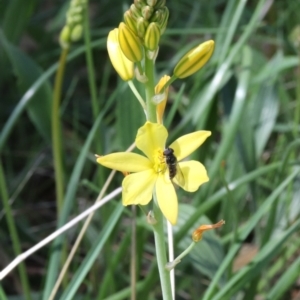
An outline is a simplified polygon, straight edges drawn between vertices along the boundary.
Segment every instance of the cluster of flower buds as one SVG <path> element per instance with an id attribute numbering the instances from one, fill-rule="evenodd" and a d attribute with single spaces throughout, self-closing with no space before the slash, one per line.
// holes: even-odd
<path id="1" fill-rule="evenodd" d="M 140 39 L 142 43 L 148 50 L 153 51 L 157 49 L 159 43 L 160 37 L 164 32 L 166 28 L 169 14 L 168 8 L 165 6 L 166 0 L 135 0 L 128 10 L 124 13 L 124 19 L 125 23 L 136 36 Z"/>
<path id="2" fill-rule="evenodd" d="M 60 44 L 62 48 L 69 48 L 71 43 L 77 41 L 81 38 L 83 30 L 83 13 L 86 6 L 86 0 L 71 0 L 69 9 L 68 10 L 66 16 L 66 23 L 62 30 L 60 34 Z"/>
<path id="3" fill-rule="evenodd" d="M 141 82 L 147 82 L 147 78 L 144 71 L 142 61 L 146 57 L 151 60 L 155 60 L 158 50 L 160 38 L 166 28 L 169 15 L 168 8 L 165 6 L 166 0 L 134 0 L 134 2 L 124 14 L 124 22 L 119 23 L 119 27 L 110 32 L 108 36 L 107 46 L 109 55 L 112 63 L 115 69 L 123 80 L 128 81 L 132 80 L 135 76 Z M 177 78 L 184 78 L 189 76 L 201 69 L 207 62 L 210 58 L 214 50 L 214 41 L 210 40 L 199 45 L 191 50 L 182 57 L 175 67 L 171 78 L 161 90 L 163 94 L 166 88 Z M 152 99 L 156 104 L 160 103 L 159 99 Z M 134 65 L 136 65 L 138 72 L 134 72 Z"/>

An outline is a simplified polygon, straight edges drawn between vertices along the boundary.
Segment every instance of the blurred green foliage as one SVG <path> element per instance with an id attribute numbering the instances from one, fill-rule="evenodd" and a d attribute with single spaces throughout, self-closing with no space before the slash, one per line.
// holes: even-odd
<path id="1" fill-rule="evenodd" d="M 164 74 L 170 74 L 180 57 L 195 45 L 209 39 L 215 40 L 216 48 L 210 63 L 196 74 L 183 80 L 177 80 L 170 89 L 165 119 L 169 134 L 169 142 L 182 135 L 199 129 L 212 130 L 212 136 L 192 157 L 205 164 L 211 180 L 194 195 L 178 190 L 181 206 L 178 224 L 175 228 L 176 253 L 180 253 L 189 243 L 192 230 L 200 224 L 225 219 L 227 224 L 220 230 L 206 234 L 195 250 L 176 267 L 176 299 L 254 299 L 259 296 L 263 299 L 291 299 L 299 289 L 300 269 L 299 253 L 300 203 L 299 149 L 300 145 L 300 75 L 297 27 L 300 19 L 300 1 L 240 1 L 236 0 L 188 1 L 167 1 L 170 14 L 167 30 L 161 39 L 160 49 L 156 64 L 158 69 L 157 80 Z M 29 248 L 94 202 L 108 174 L 106 170 L 95 163 L 94 153 L 103 154 L 124 150 L 133 143 L 137 129 L 145 122 L 143 112 L 127 85 L 119 79 L 111 66 L 106 50 L 106 35 L 122 21 L 122 14 L 131 3 L 127 1 L 89 1 L 89 17 L 99 114 L 95 121 L 92 108 L 84 41 L 75 42 L 70 51 L 63 86 L 61 112 L 65 178 L 65 203 L 61 219 L 57 220 L 55 204 L 55 188 L 50 129 L 52 90 L 54 77 L 60 52 L 58 41 L 59 33 L 64 24 L 68 1 L 9 0 L 0 2 L 0 92 L 1 98 L 0 121 L 0 152 L 8 198 L 18 233 L 18 238 L 23 251 Z M 119 210 L 120 199 L 116 199 L 97 212 L 72 263 L 66 280 L 57 299 L 128 299 L 130 295 L 130 278 L 129 274 L 131 209 Z M 137 229 L 137 281 L 138 299 L 160 299 L 160 288 L 155 262 L 152 234 L 142 213 L 138 210 Z M 50 246 L 39 251 L 26 261 L 26 268 L 32 299 L 47 299 L 51 283 L 56 278 L 59 261 L 49 260 L 52 251 Z M 15 257 L 6 218 L 7 212 L 0 202 L 0 270 Z M 0 299 L 25 299 L 18 272 L 14 270 L 0 284 Z M 65 235 L 69 250 L 80 228 L 76 226 Z M 117 173 L 110 187 L 110 191 L 120 185 L 123 175 Z M 6 197 L 2 189 L 0 198 Z"/>

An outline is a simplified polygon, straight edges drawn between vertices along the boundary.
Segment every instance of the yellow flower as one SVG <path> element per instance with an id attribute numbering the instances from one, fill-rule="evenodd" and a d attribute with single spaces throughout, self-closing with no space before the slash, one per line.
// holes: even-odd
<path id="1" fill-rule="evenodd" d="M 120 47 L 119 42 L 119 31 L 116 27 L 114 30 L 110 31 L 108 36 L 107 43 L 107 47 L 109 56 L 114 68 L 121 78 L 125 81 L 132 80 L 134 77 L 134 63 L 128 59 L 127 58 L 123 53 Z"/>
<path id="2" fill-rule="evenodd" d="M 174 142 L 168 147 L 173 149 L 183 176 L 185 180 L 180 183 L 174 178 L 170 181 L 169 174 L 169 170 L 164 157 L 163 153 L 166 147 L 166 142 L 168 133 L 165 127 L 160 124 L 147 122 L 138 131 L 135 142 L 137 146 L 147 157 L 137 154 L 124 152 L 114 153 L 96 158 L 97 162 L 106 167 L 125 172 L 133 173 L 124 178 L 122 185 L 123 189 L 122 197 L 124 206 L 131 205 L 147 205 L 152 198 L 153 191 L 155 192 L 157 201 L 160 208 L 165 217 L 174 225 L 177 221 L 178 211 L 178 201 L 173 182 L 180 186 L 186 191 L 193 192 L 197 190 L 201 185 L 209 180 L 205 167 L 199 161 L 189 161 L 179 162 L 189 155 L 201 145 L 212 132 L 206 131 L 199 131 L 188 134 L 181 137 Z"/>

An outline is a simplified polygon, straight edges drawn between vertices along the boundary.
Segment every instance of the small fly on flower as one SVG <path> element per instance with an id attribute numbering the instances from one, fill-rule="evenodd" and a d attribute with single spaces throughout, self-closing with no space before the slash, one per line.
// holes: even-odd
<path id="1" fill-rule="evenodd" d="M 175 155 L 174 156 L 174 151 L 173 149 L 168 147 L 163 152 L 164 158 L 165 156 L 165 161 L 168 167 L 169 173 L 169 179 L 173 181 L 174 177 L 178 183 L 182 186 L 184 186 L 185 182 L 184 176 L 180 168 Z"/>

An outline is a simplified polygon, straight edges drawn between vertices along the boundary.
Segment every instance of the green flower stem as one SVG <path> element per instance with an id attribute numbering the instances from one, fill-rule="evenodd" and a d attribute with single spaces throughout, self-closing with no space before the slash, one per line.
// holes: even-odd
<path id="1" fill-rule="evenodd" d="M 172 76 L 165 84 L 161 90 L 161 92 L 162 92 L 176 80 L 178 78 L 174 75 L 172 75 Z"/>
<path id="2" fill-rule="evenodd" d="M 164 267 L 167 265 L 167 261 L 165 241 L 163 223 L 163 216 L 161 211 L 157 204 L 156 197 L 157 196 L 153 195 L 154 200 L 153 203 L 153 208 L 154 216 L 157 222 L 153 227 L 155 242 L 157 262 L 159 271 L 160 279 L 162 290 L 163 300 L 172 300 L 172 294 L 170 276 L 169 271 Z"/>
<path id="3" fill-rule="evenodd" d="M 91 48 L 90 29 L 89 22 L 88 9 L 88 2 L 87 0 L 86 5 L 86 6 L 84 10 L 84 32 L 85 50 L 86 56 L 87 66 L 89 85 L 91 97 L 93 114 L 94 119 L 95 121 L 99 113 L 99 107 L 97 99 L 97 92 L 96 85 L 95 74 L 93 66 L 94 65 L 93 60 Z"/>
<path id="4" fill-rule="evenodd" d="M 54 93 L 52 107 L 52 144 L 54 164 L 55 172 L 56 194 L 57 213 L 59 217 L 63 203 L 64 195 L 64 182 L 63 173 L 62 154 L 61 135 L 60 112 L 61 89 L 64 73 L 68 51 L 68 48 L 62 50 L 59 62 L 59 64 L 55 79 L 54 89 Z"/>
<path id="5" fill-rule="evenodd" d="M 186 249 L 177 257 L 171 262 L 167 263 L 166 268 L 169 272 L 170 271 L 179 263 L 180 263 L 181 259 L 185 256 L 190 252 L 191 252 L 193 248 L 194 248 L 197 243 L 193 241 L 187 249 Z"/>
<path id="6" fill-rule="evenodd" d="M 154 61 L 146 57 L 148 56 L 146 54 L 145 61 L 145 74 L 148 80 L 145 84 L 146 94 L 147 117 L 147 120 L 154 123 L 157 122 L 156 117 L 156 106 L 152 101 L 152 99 L 155 93 L 154 90 Z"/>
<path id="7" fill-rule="evenodd" d="M 127 82 L 134 95 L 135 95 L 137 99 L 140 103 L 145 112 L 147 111 L 147 108 L 145 103 L 143 99 L 137 90 L 135 86 L 131 80 Z"/>
<path id="8" fill-rule="evenodd" d="M 8 227 L 10 236 L 12 240 L 14 255 L 17 256 L 21 253 L 21 248 L 20 243 L 15 224 L 14 219 L 11 208 L 9 202 L 9 198 L 6 183 L 4 171 L 2 166 L 2 162 L 0 159 L 0 186 L 1 196 L 2 200 Z M 31 300 L 30 288 L 26 270 L 24 263 L 19 263 L 18 267 L 21 283 L 24 295 L 26 300 Z"/>

